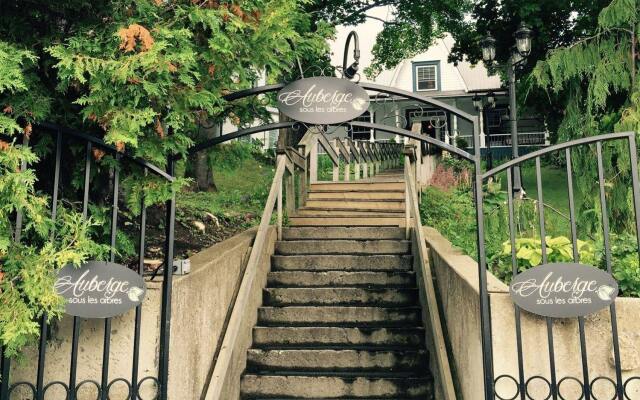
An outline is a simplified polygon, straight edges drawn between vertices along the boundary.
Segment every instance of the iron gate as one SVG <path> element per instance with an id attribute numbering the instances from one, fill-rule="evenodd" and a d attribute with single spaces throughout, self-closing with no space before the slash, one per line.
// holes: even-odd
<path id="1" fill-rule="evenodd" d="M 580 373 L 575 377 L 557 368 L 559 347 L 554 343 L 554 328 L 572 322 L 545 317 L 546 331 L 546 345 L 539 342 L 540 348 L 524 348 L 526 336 L 533 333 L 523 328 L 525 314 L 514 304 L 515 347 L 509 351 L 517 362 L 517 376 L 505 371 L 496 377 L 492 329 L 491 300 L 487 284 L 488 263 L 485 245 L 485 214 L 488 208 L 483 200 L 483 190 L 476 190 L 476 201 L 478 224 L 478 241 L 481 316 L 485 385 L 485 399 L 536 400 L 540 399 L 633 400 L 639 397 L 631 397 L 631 384 L 640 382 L 640 377 L 634 376 L 623 378 L 617 316 L 615 301 L 609 308 L 610 329 L 601 338 L 586 334 L 585 317 L 577 317 L 577 347 L 572 351 L 579 352 Z M 610 214 L 615 211 L 609 207 L 607 191 L 606 166 L 603 160 L 603 148 L 613 142 L 627 142 L 633 198 L 632 207 L 635 219 L 635 230 L 640 244 L 640 200 L 635 133 L 627 132 L 588 137 L 560 144 L 514 159 L 476 177 L 476 188 L 481 189 L 482 185 L 506 172 L 507 187 L 508 239 L 511 249 L 512 276 L 519 274 L 516 250 L 516 220 L 512 181 L 513 170 L 528 162 L 535 163 L 535 195 L 539 239 L 541 247 L 542 264 L 547 264 L 549 252 L 546 241 L 546 226 L 543 178 L 541 172 L 541 157 L 558 154 L 566 160 L 566 182 L 568 210 L 568 227 L 574 263 L 580 261 L 578 224 L 576 214 L 576 200 L 573 175 L 584 171 L 574 171 L 572 164 L 572 156 L 575 151 L 588 151 L 595 154 L 595 164 L 598 201 L 601 212 L 601 223 L 605 265 L 608 273 L 612 273 Z M 593 376 L 594 363 L 589 361 L 589 340 L 594 342 L 611 339 L 613 351 L 612 361 L 614 373 L 610 376 L 604 375 Z M 527 370 L 527 357 L 542 357 L 548 359 L 548 372 L 543 374 Z M 572 350 L 564 348 L 564 352 Z"/>
<path id="2" fill-rule="evenodd" d="M 40 334 L 36 352 L 37 368 L 31 379 L 12 380 L 12 368 L 16 362 L 6 358 L 2 350 L 1 364 L 0 399 L 27 398 L 37 400 L 48 398 L 75 400 L 79 398 L 105 400 L 110 398 L 110 391 L 117 387 L 126 394 L 126 399 L 167 399 L 168 355 L 171 307 L 172 268 L 165 268 L 161 287 L 161 307 L 159 321 L 159 353 L 153 357 L 157 363 L 157 370 L 144 375 L 140 372 L 141 349 L 146 338 L 141 336 L 142 304 L 121 317 L 133 320 L 130 348 L 118 350 L 125 353 L 123 362 L 131 366 L 131 375 L 114 377 L 110 370 L 110 363 L 114 352 L 112 348 L 112 318 L 106 318 L 102 322 L 75 317 L 72 322 L 70 352 L 66 362 L 47 363 L 48 347 L 52 326 L 46 323 L 47 315 L 40 317 Z M 64 200 L 62 187 L 64 179 L 61 170 L 77 163 L 83 166 L 80 200 L 83 219 L 90 215 L 91 193 L 97 187 L 92 178 L 94 150 L 102 156 L 109 154 L 117 161 L 111 168 L 106 180 L 99 184 L 112 190 L 107 196 L 110 205 L 109 260 L 114 263 L 117 251 L 118 218 L 121 177 L 121 168 L 139 168 L 146 174 L 153 174 L 167 182 L 173 182 L 173 161 L 169 158 L 166 171 L 144 161 L 119 151 L 95 137 L 81 132 L 48 124 L 36 126 L 32 134 L 53 135 L 55 144 L 53 154 L 40 161 L 48 163 L 40 171 L 42 181 L 45 173 L 51 173 L 51 188 L 41 188 L 51 196 L 51 218 L 55 220 L 60 202 Z M 102 324 L 102 361 L 100 366 L 88 365 L 79 356 L 83 351 L 82 339 L 90 334 L 82 331 L 90 326 L 94 329 L 96 323 Z M 173 237 L 175 210 L 175 196 L 165 203 L 164 266 L 173 264 Z M 140 228 L 137 237 L 137 261 L 134 268 L 139 274 L 143 274 L 146 243 L 147 209 L 142 199 L 138 221 Z M 47 379 L 47 368 L 53 368 L 68 370 L 68 379 L 62 380 Z M 14 240 L 21 240 L 23 221 L 19 213 L 16 217 Z M 94 369 L 97 376 L 80 380 L 77 378 L 83 370 Z M 84 150 L 77 156 L 69 150 L 72 145 Z M 27 137 L 22 144 L 29 145 Z"/>

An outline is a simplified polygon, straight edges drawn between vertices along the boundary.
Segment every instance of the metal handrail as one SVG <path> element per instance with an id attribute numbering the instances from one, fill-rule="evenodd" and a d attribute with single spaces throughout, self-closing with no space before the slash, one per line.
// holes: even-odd
<path id="1" fill-rule="evenodd" d="M 433 342 L 434 354 L 444 400 L 455 400 L 456 397 L 452 374 L 445 343 L 443 329 L 434 286 L 426 242 L 422 229 L 416 185 L 411 156 L 414 150 L 413 146 L 409 146 L 405 154 L 405 163 L 404 167 L 405 181 L 406 227 L 407 239 L 409 239 L 412 228 L 417 249 L 418 261 L 416 270 L 419 286 L 423 289 L 430 321 L 431 335 Z"/>

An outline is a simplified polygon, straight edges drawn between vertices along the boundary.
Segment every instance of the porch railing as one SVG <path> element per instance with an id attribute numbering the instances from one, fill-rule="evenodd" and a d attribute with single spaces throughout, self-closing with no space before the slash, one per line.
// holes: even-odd
<path id="1" fill-rule="evenodd" d="M 534 132 L 518 132 L 518 146 L 536 146 L 541 147 L 550 145 L 549 138 L 549 133 L 546 131 L 538 131 Z M 488 134 L 484 133 L 484 148 L 492 148 L 511 147 L 512 143 L 511 134 L 507 133 L 493 134 L 495 133 Z M 473 143 L 473 139 L 472 135 L 458 135 L 457 137 L 465 140 L 468 144 L 467 148 L 471 148 Z"/>

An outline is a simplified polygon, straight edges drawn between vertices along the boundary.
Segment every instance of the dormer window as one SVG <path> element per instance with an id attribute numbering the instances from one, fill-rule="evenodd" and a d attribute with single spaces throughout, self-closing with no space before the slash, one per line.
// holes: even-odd
<path id="1" fill-rule="evenodd" d="M 440 90 L 440 81 L 439 62 L 435 61 L 436 62 L 422 62 L 414 63 L 414 91 L 435 91 Z"/>

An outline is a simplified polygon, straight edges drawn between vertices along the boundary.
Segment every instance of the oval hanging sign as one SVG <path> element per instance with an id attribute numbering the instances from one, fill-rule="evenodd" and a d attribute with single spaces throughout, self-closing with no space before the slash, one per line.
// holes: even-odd
<path id="1" fill-rule="evenodd" d="M 518 274 L 510 284 L 510 295 L 514 302 L 522 309 L 541 316 L 560 318 L 566 318 L 583 316 L 597 312 L 613 303 L 618 293 L 618 284 L 610 274 L 594 267 L 575 263 L 552 263 L 535 267 Z"/>
<path id="2" fill-rule="evenodd" d="M 141 304 L 145 296 L 146 286 L 143 277 L 122 265 L 114 263 L 101 261 L 90 261 L 77 268 L 70 264 L 59 270 L 55 286 L 56 293 L 65 298 L 66 302 L 65 312 L 70 315 L 86 318 L 106 318 L 119 315 Z"/>
<path id="3" fill-rule="evenodd" d="M 278 92 L 277 101 L 278 110 L 294 120 L 314 124 L 334 124 L 349 121 L 363 114 L 369 107 L 369 96 L 363 88 L 348 80 L 332 77 L 314 77 L 293 81 Z"/>

